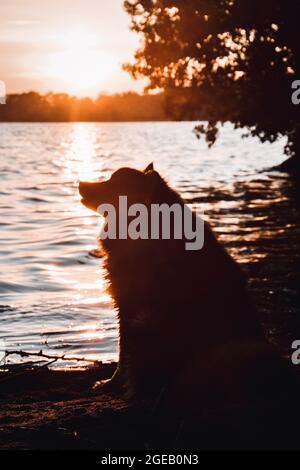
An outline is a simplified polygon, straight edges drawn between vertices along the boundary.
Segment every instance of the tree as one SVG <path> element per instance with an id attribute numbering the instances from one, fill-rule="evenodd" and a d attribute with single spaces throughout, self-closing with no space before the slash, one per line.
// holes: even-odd
<path id="1" fill-rule="evenodd" d="M 292 84 L 300 75 L 300 42 L 299 34 L 300 4 L 299 0 L 127 0 L 124 5 L 131 18 L 131 29 L 141 35 L 141 45 L 135 56 L 135 63 L 123 66 L 136 78 L 147 77 L 149 81 L 148 89 L 164 89 L 168 100 L 168 108 L 177 119 L 190 118 L 198 119 L 204 115 L 208 116 L 208 125 L 198 125 L 195 130 L 198 137 L 204 134 L 209 145 L 213 144 L 218 134 L 217 123 L 232 122 L 236 128 L 248 128 L 248 135 L 258 136 L 260 140 L 273 142 L 280 136 L 288 137 L 284 152 L 291 157 L 283 166 L 284 169 L 299 170 L 300 150 L 300 107 L 292 103 Z"/>
<path id="2" fill-rule="evenodd" d="M 95 100 L 88 98 L 80 98 L 63 93 L 49 93 L 43 96 L 35 92 L 27 92 L 27 93 L 7 95 L 6 106 L 0 105 L 0 122 L 72 122 L 76 121 L 83 122 L 132 121 L 160 121 L 167 120 L 168 117 L 165 112 L 164 101 L 164 95 L 160 93 L 143 95 L 131 92 L 112 95 L 100 96 Z"/>

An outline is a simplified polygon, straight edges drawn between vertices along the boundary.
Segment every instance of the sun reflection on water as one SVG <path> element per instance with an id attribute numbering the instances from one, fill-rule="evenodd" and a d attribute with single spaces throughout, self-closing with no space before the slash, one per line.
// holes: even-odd
<path id="1" fill-rule="evenodd" d="M 97 131 L 97 126 L 92 123 L 76 123 L 72 125 L 67 140 L 63 143 L 64 151 L 64 171 L 71 180 L 87 180 L 94 179 L 96 169 L 98 177 L 104 162 L 101 158 L 100 151 L 99 133 Z"/>

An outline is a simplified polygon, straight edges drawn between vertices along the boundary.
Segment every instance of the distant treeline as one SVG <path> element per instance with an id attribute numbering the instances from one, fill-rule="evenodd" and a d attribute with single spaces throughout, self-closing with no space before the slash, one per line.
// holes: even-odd
<path id="1" fill-rule="evenodd" d="M 173 119 L 167 114 L 167 108 L 165 104 L 165 97 L 163 94 L 141 95 L 133 92 L 111 95 L 101 95 L 96 99 L 72 97 L 67 94 L 61 94 L 49 93 L 45 95 L 41 95 L 35 92 L 30 92 L 19 94 L 11 94 L 7 96 L 6 104 L 0 106 L 0 121 L 5 122 L 55 122 L 78 121 L 161 121 Z"/>

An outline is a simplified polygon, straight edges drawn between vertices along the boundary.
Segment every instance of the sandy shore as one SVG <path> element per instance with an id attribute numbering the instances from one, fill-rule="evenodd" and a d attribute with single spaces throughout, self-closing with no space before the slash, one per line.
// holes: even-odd
<path id="1" fill-rule="evenodd" d="M 115 396 L 93 391 L 92 387 L 96 379 L 109 377 L 115 368 L 115 364 L 108 364 L 83 371 L 54 371 L 43 369 L 2 374 L 0 378 L 1 389 L 0 430 L 0 449 L 16 450 L 21 449 L 80 449 L 119 450 L 228 449 L 292 449 L 299 448 L 297 424 L 300 413 L 292 407 L 286 406 L 282 409 L 273 406 L 253 407 L 233 407 L 229 409 L 207 410 L 188 419 L 184 419 L 164 412 L 154 412 L 146 406 L 129 405 L 123 400 Z"/>

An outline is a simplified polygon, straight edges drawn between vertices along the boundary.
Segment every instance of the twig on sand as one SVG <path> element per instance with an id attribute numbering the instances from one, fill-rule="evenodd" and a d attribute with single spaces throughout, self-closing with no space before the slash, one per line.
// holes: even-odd
<path id="1" fill-rule="evenodd" d="M 87 362 L 97 364 L 101 363 L 101 361 L 98 361 L 93 359 L 74 357 L 68 357 L 64 355 L 59 356 L 55 355 L 45 354 L 42 350 L 38 352 L 28 352 L 20 350 L 6 350 L 4 356 L 2 360 L 4 363 L 6 359 L 9 356 L 13 355 L 17 355 L 21 357 L 40 357 L 51 360 L 51 362 L 55 362 L 59 360 L 82 362 Z"/>
<path id="2" fill-rule="evenodd" d="M 0 379 L 1 383 L 19 376 L 26 374 L 30 372 L 32 373 L 37 372 L 48 367 L 53 364 L 59 360 L 82 362 L 88 362 L 98 366 L 102 364 L 102 361 L 99 361 L 91 359 L 75 357 L 67 357 L 64 355 L 59 356 L 47 354 L 43 353 L 43 351 L 35 352 L 28 352 L 20 350 L 10 350 L 5 352 L 4 356 L 0 362 L 3 362 L 3 365 L 0 365 L 0 370 L 5 369 L 18 368 L 19 372 L 13 371 L 16 372 L 12 375 L 7 376 Z M 21 357 L 38 357 L 45 358 L 37 361 L 30 361 L 24 362 L 20 364 L 6 364 L 6 358 L 13 355 L 17 355 Z"/>

